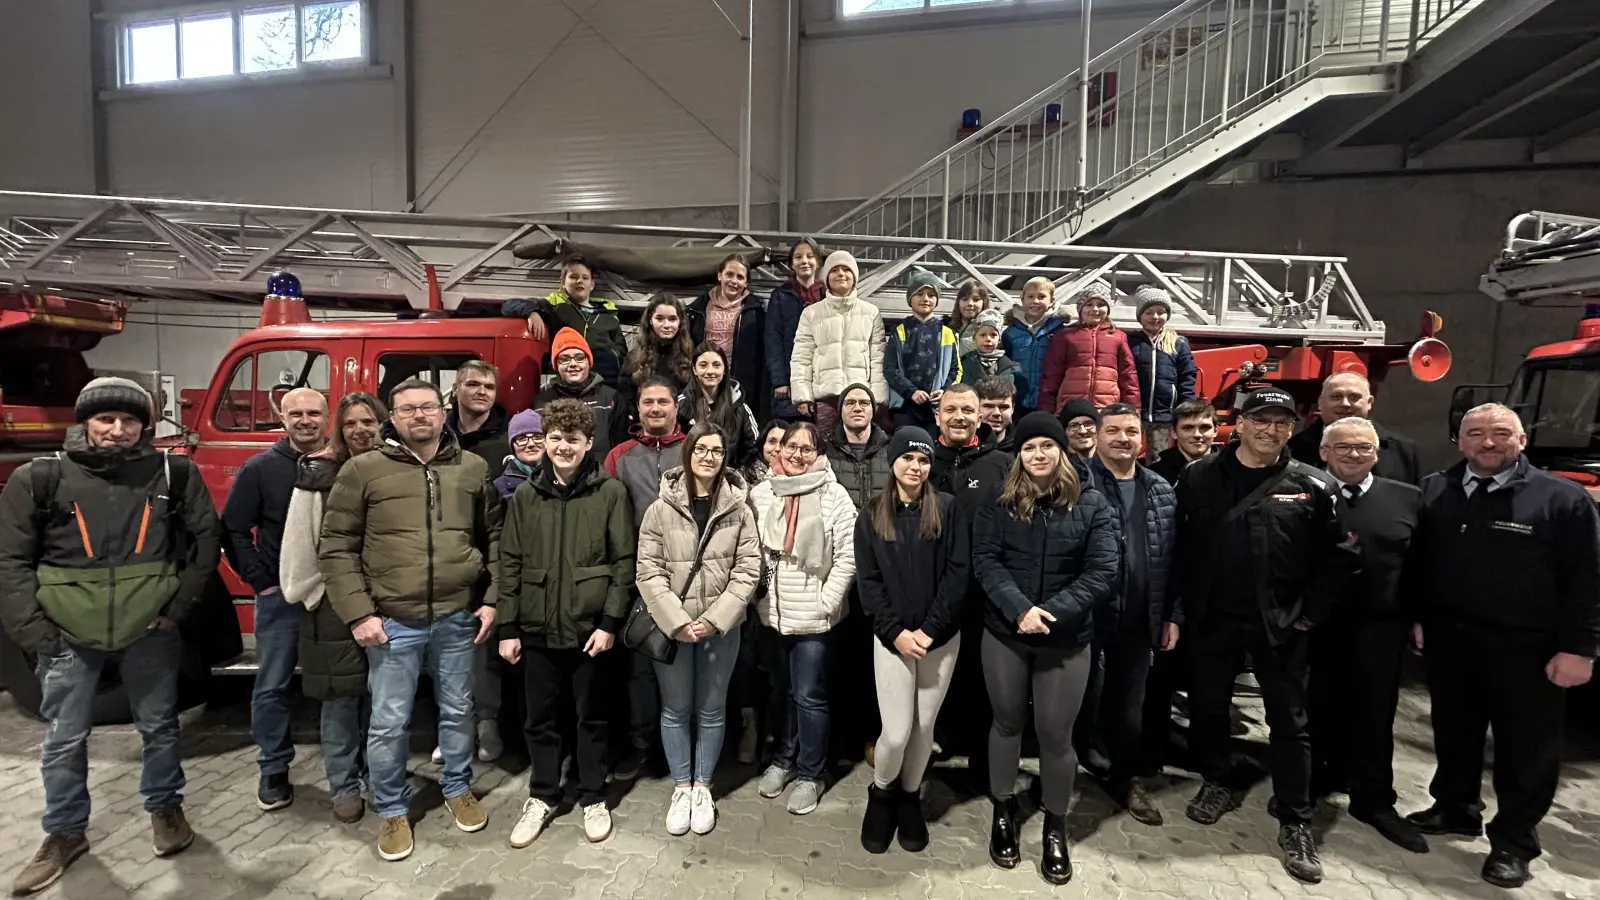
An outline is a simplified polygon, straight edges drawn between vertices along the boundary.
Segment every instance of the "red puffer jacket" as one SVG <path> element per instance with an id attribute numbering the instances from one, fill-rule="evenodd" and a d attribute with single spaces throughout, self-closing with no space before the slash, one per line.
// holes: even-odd
<path id="1" fill-rule="evenodd" d="M 1139 407 L 1141 399 L 1135 364 L 1126 336 L 1110 322 L 1092 328 L 1078 322 L 1062 328 L 1051 338 L 1043 364 L 1039 408 L 1058 414 L 1067 401 L 1074 398 L 1087 398 L 1098 408 L 1119 401 Z"/>

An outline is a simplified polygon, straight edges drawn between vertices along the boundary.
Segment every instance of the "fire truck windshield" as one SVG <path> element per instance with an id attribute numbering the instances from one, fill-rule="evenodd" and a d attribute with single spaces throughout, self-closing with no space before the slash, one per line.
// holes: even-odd
<path id="1" fill-rule="evenodd" d="M 1519 412 L 1529 432 L 1528 451 L 1531 457 L 1550 456 L 1600 458 L 1600 355 L 1585 355 L 1547 360 L 1529 360 L 1519 371 L 1508 392 L 1508 404 Z"/>

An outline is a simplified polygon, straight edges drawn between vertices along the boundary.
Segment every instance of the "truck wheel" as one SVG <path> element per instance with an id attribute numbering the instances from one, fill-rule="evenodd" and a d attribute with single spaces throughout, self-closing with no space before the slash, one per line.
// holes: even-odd
<path id="1" fill-rule="evenodd" d="M 33 718 L 41 719 L 42 689 L 35 673 L 35 658 L 14 644 L 9 636 L 0 631 L 0 674 L 18 707 Z M 133 721 L 130 702 L 114 665 L 106 665 L 96 690 L 92 720 L 95 726 L 127 724 Z M 186 659 L 180 671 L 178 687 L 178 709 L 185 710 L 206 702 L 209 689 L 209 670 L 199 660 L 193 649 L 186 647 Z"/>

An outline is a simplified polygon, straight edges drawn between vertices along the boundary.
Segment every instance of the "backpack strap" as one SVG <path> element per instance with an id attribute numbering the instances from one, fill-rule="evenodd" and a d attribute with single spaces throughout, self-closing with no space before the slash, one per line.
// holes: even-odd
<path id="1" fill-rule="evenodd" d="M 57 512 L 55 500 L 62 478 L 60 453 L 54 455 L 35 458 L 30 468 L 32 493 L 34 502 L 34 539 L 33 556 L 36 563 L 42 555 L 45 533 L 53 523 Z"/>
<path id="2" fill-rule="evenodd" d="M 187 559 L 189 538 L 184 514 L 187 484 L 192 470 L 192 462 L 187 456 L 173 454 L 163 449 L 163 466 L 165 479 L 167 508 L 166 521 L 169 545 L 172 560 L 180 564 Z"/>

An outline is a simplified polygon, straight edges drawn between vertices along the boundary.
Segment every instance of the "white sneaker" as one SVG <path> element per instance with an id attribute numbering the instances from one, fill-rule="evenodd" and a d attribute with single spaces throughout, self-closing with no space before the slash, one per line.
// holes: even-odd
<path id="1" fill-rule="evenodd" d="M 707 835 L 714 829 L 716 822 L 716 809 L 714 801 L 708 788 L 704 786 L 696 786 L 691 791 L 692 808 L 690 818 L 690 826 L 697 835 Z"/>
<path id="2" fill-rule="evenodd" d="M 534 798 L 528 798 L 524 803 L 522 811 L 511 832 L 509 840 L 510 846 L 520 849 L 528 846 L 535 841 L 542 832 L 549 820 L 552 812 L 551 807 L 542 801 Z"/>
<path id="3" fill-rule="evenodd" d="M 598 802 L 583 807 L 584 827 L 584 833 L 587 840 L 592 843 L 597 843 L 605 840 L 611 835 L 612 823 L 611 815 L 604 802 Z"/>
<path id="4" fill-rule="evenodd" d="M 687 833 L 691 826 L 691 811 L 693 803 L 693 793 L 689 787 L 680 785 L 675 787 L 671 798 L 666 816 L 666 827 L 669 834 L 675 836 L 681 836 Z"/>
<path id="5" fill-rule="evenodd" d="M 436 746 L 431 754 L 430 761 L 435 765 L 442 765 L 444 761 L 442 747 Z"/>

